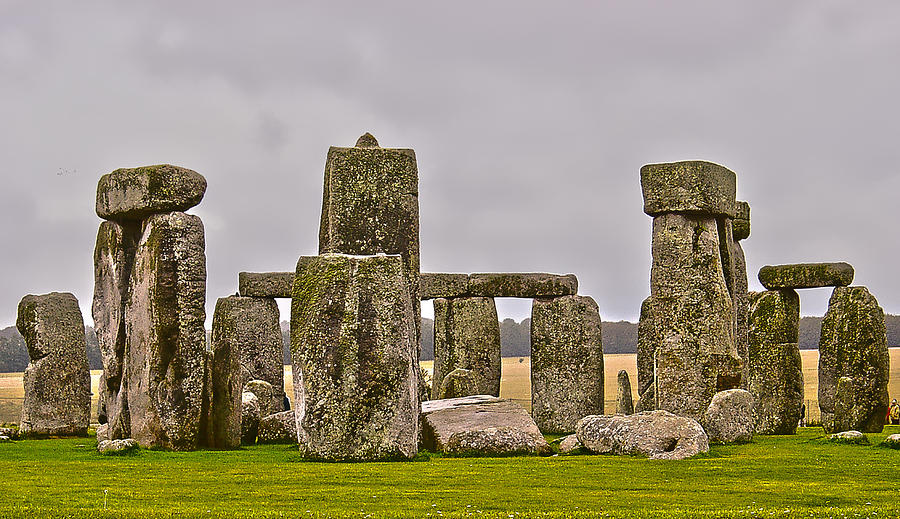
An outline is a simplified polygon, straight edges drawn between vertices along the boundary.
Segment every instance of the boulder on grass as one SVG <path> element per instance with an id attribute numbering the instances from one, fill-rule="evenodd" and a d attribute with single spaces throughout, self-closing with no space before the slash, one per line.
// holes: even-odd
<path id="1" fill-rule="evenodd" d="M 699 423 L 693 419 L 677 416 L 664 410 L 656 410 L 625 416 L 617 415 L 611 416 L 591 415 L 580 420 L 576 428 L 577 437 L 584 447 L 593 452 L 603 454 L 630 455 L 637 454 L 646 456 L 652 459 L 684 459 L 709 450 L 708 437 Z"/>
<path id="2" fill-rule="evenodd" d="M 296 418 L 293 410 L 289 410 L 267 416 L 261 419 L 259 425 L 257 439 L 257 443 L 279 443 L 294 444 L 298 443 Z"/>
<path id="3" fill-rule="evenodd" d="M 259 400 L 256 395 L 250 392 L 242 392 L 241 419 L 241 443 L 247 445 L 255 444 L 258 433 L 260 422 L 261 421 Z"/>
<path id="4" fill-rule="evenodd" d="M 893 434 L 884 439 L 880 445 L 884 447 L 895 449 L 900 449 L 900 434 Z"/>
<path id="5" fill-rule="evenodd" d="M 858 431 L 845 431 L 833 434 L 829 436 L 828 440 L 832 443 L 862 445 L 868 445 L 869 441 L 866 435 Z"/>
<path id="6" fill-rule="evenodd" d="M 754 399 L 752 394 L 747 391 L 739 389 L 732 389 L 717 393 L 713 398 L 702 420 L 702 424 L 710 442 L 721 443 L 746 443 L 752 439 L 755 424 L 754 419 Z"/>
<path id="7" fill-rule="evenodd" d="M 98 452 L 103 455 L 124 455 L 139 450 L 139 444 L 135 439 L 127 438 L 129 439 L 105 440 L 98 443 Z"/>

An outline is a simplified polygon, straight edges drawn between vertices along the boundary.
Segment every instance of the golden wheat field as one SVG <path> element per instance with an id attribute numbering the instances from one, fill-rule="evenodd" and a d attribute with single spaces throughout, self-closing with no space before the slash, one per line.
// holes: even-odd
<path id="1" fill-rule="evenodd" d="M 513 399 L 530 410 L 530 357 L 525 357 L 504 358 L 502 364 L 501 397 Z M 632 382 L 633 398 L 637 401 L 636 386 L 636 356 L 632 354 L 607 354 L 604 358 L 606 410 L 615 409 L 616 387 L 617 373 L 623 369 L 627 371 Z M 0 422 L 17 422 L 20 418 L 23 394 L 22 373 L 0 373 Z M 818 350 L 801 350 L 807 407 L 812 420 L 818 419 L 817 397 L 818 385 L 817 376 Z M 900 348 L 890 348 L 891 372 L 889 391 L 891 398 L 900 398 Z M 96 419 L 97 387 L 101 371 L 91 371 L 93 415 Z M 285 370 L 286 392 L 293 400 L 291 368 L 286 365 Z M 433 364 L 430 360 L 420 363 L 425 370 L 430 371 Z"/>

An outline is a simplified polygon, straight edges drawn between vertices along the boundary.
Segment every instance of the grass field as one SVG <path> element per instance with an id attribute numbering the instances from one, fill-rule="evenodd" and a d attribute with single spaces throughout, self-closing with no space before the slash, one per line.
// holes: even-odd
<path id="1" fill-rule="evenodd" d="M 876 446 L 833 445 L 822 440 L 820 428 L 803 428 L 797 436 L 759 437 L 747 445 L 713 446 L 709 454 L 682 461 L 653 461 L 636 457 L 588 456 L 493 458 L 444 458 L 433 455 L 414 462 L 354 463 L 322 463 L 301 461 L 294 446 L 255 446 L 233 451 L 174 453 L 148 450 L 126 457 L 103 457 L 96 453 L 94 438 L 21 441 L 0 445 L 0 517 L 468 517 L 688 517 L 896 517 L 899 513 L 897 491 L 900 451 Z M 900 427 L 892 426 L 882 434 L 869 436 L 876 442 Z"/>
<path id="2" fill-rule="evenodd" d="M 515 400 L 530 410 L 530 357 L 517 358 L 502 358 L 501 396 Z M 606 409 L 615 409 L 616 378 L 619 371 L 625 369 L 629 374 L 632 384 L 634 401 L 638 400 L 637 389 L 636 356 L 632 354 L 607 354 L 604 358 Z M 0 422 L 18 422 L 20 418 L 23 393 L 22 373 L 0 373 Z M 807 408 L 813 420 L 818 419 L 817 395 L 818 387 L 817 378 L 818 350 L 805 350 L 801 351 Z M 892 398 L 900 398 L 900 348 L 890 348 L 891 366 L 891 376 L 889 386 L 889 393 Z M 96 404 L 97 386 L 101 371 L 92 371 L 93 415 L 96 418 Z M 286 391 L 293 400 L 290 367 L 285 367 Z M 422 367 L 431 370 L 433 362 L 422 362 Z"/>

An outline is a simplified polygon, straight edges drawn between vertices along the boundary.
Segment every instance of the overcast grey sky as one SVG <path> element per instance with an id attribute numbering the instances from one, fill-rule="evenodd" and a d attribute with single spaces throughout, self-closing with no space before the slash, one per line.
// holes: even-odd
<path id="1" fill-rule="evenodd" d="M 755 274 L 763 264 L 844 260 L 856 267 L 856 284 L 867 285 L 888 313 L 900 313 L 896 198 L 900 197 L 900 1 L 703 2 L 293 2 L 41 2 L 0 0 L 0 267 L 0 327 L 14 324 L 17 303 L 24 294 L 67 290 L 77 295 L 89 324 L 93 282 L 92 253 L 99 220 L 93 209 L 98 177 L 118 167 L 170 163 L 194 169 L 210 181 L 204 202 L 193 210 L 206 225 L 209 314 L 217 298 L 236 292 L 238 271 L 292 270 L 299 255 L 316 252 L 324 164 L 328 145 L 352 146 L 359 135 L 370 130 L 384 146 L 415 148 L 420 172 L 422 271 L 545 271 L 578 274 L 582 293 L 595 297 L 605 320 L 636 319 L 649 287 L 651 219 L 643 214 L 638 170 L 645 163 L 701 158 L 726 165 L 738 174 L 738 196 L 752 206 L 752 236 L 745 242 L 751 289 L 761 289 Z M 804 315 L 822 315 L 830 292 L 822 289 L 801 294 Z M 527 303 L 501 305 L 501 313 L 519 319 L 529 313 Z"/>

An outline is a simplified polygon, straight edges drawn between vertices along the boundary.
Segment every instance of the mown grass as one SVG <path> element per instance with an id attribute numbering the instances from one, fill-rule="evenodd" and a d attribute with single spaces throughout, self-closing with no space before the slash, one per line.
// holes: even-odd
<path id="1" fill-rule="evenodd" d="M 679 462 L 653 461 L 637 457 L 577 456 L 498 458 L 444 458 L 434 455 L 415 462 L 357 463 L 322 463 L 303 461 L 292 446 L 257 446 L 234 451 L 176 453 L 145 450 L 134 456 L 103 457 L 96 453 L 94 438 L 24 441 L 0 444 L 0 517 L 282 517 L 526 517 L 672 517 L 695 516 L 722 517 L 892 517 L 900 515 L 898 492 L 900 451 L 873 446 L 833 445 L 824 441 L 821 429 L 807 428 L 795 436 L 758 437 L 750 445 L 714 446 L 709 454 Z M 888 434 L 900 432 L 897 426 L 870 437 L 875 445 Z"/>

